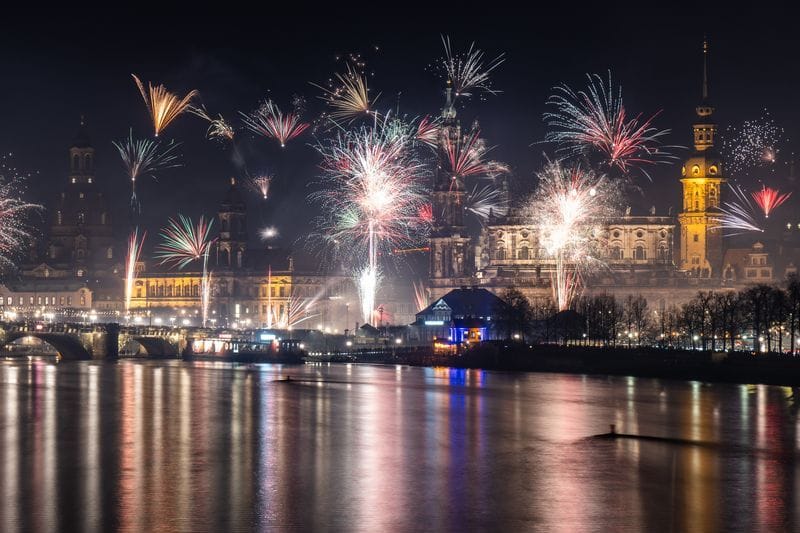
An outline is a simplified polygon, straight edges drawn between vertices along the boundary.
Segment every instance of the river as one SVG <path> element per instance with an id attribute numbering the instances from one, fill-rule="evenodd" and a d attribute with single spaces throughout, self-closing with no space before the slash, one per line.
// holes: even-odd
<path id="1" fill-rule="evenodd" d="M 142 361 L 55 363 L 45 359 L 0 361 L 0 530 L 250 531 L 281 530 L 395 531 L 466 530 L 523 531 L 772 531 L 800 529 L 797 389 L 758 385 L 715 384 L 635 378 L 338 364 L 292 366 Z M 672 440 L 589 438 L 607 432 L 614 423 L 618 432 Z"/>

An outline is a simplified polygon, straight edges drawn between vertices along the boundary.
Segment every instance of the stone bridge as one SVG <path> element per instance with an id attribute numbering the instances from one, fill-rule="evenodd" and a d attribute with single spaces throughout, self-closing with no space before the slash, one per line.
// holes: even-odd
<path id="1" fill-rule="evenodd" d="M 0 346 L 8 345 L 22 338 L 31 337 L 39 339 L 51 346 L 58 352 L 60 358 L 64 360 L 86 360 L 113 359 L 118 357 L 123 348 L 136 348 L 137 353 L 150 357 L 164 358 L 177 357 L 184 353 L 190 333 L 188 328 L 176 329 L 153 327 L 123 327 L 116 323 L 104 324 L 56 324 L 4 323 L 0 322 Z"/>

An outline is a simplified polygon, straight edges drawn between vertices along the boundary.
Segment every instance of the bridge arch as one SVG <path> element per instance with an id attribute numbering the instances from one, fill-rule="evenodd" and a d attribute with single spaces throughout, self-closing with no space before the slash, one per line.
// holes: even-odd
<path id="1" fill-rule="evenodd" d="M 68 334 L 28 331 L 22 331 L 20 332 L 10 332 L 6 334 L 4 341 L 4 345 L 10 344 L 19 339 L 26 337 L 31 337 L 39 339 L 53 347 L 58 353 L 62 360 L 91 360 L 92 356 L 78 339 Z"/>
<path id="2" fill-rule="evenodd" d="M 138 344 L 144 351 L 147 356 L 152 357 L 178 357 L 178 351 L 176 347 L 165 338 L 157 336 L 152 336 L 130 335 L 125 340 L 125 346 L 133 343 Z"/>

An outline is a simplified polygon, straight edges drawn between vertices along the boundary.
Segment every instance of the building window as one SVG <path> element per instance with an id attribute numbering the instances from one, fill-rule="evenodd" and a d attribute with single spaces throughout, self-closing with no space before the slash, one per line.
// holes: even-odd
<path id="1" fill-rule="evenodd" d="M 766 269 L 762 269 L 761 272 L 761 276 L 766 278 L 770 278 L 771 277 L 771 273 L 770 270 Z"/>
<path id="2" fill-rule="evenodd" d="M 7 305 L 10 306 L 13 304 L 13 297 L 9 296 L 7 298 Z"/>
<path id="3" fill-rule="evenodd" d="M 107 224 L 107 213 L 103 212 L 101 215 L 100 221 L 101 225 L 103 225 Z"/>
<path id="4" fill-rule="evenodd" d="M 528 247 L 524 246 L 522 247 L 521 247 L 518 254 L 518 258 L 522 260 L 528 260 L 529 258 L 529 251 Z"/>
<path id="5" fill-rule="evenodd" d="M 62 296 L 60 297 L 59 298 L 59 305 L 63 306 L 65 302 L 65 298 Z"/>
<path id="6" fill-rule="evenodd" d="M 108 259 L 112 259 L 113 257 L 113 249 L 110 247 L 108 247 L 106 253 L 107 260 Z"/>
<path id="7" fill-rule="evenodd" d="M 698 165 L 694 165 L 692 168 L 692 174 L 695 175 L 699 175 L 700 171 L 700 167 Z"/>
<path id="8" fill-rule="evenodd" d="M 62 213 L 60 210 L 56 212 L 56 221 L 57 225 L 61 225 L 63 222 L 63 218 Z"/>
<path id="9" fill-rule="evenodd" d="M 611 249 L 610 254 L 610 258 L 613 260 L 621 260 L 623 257 L 623 255 L 621 247 L 617 246 L 613 246 Z"/>
<path id="10" fill-rule="evenodd" d="M 84 295 L 81 295 L 80 300 L 80 304 L 81 306 L 85 306 L 86 304 L 86 300 Z"/>
<path id="11" fill-rule="evenodd" d="M 496 251 L 496 259 L 499 260 L 505 260 L 506 256 L 505 251 L 505 249 L 501 248 Z"/>
<path id="12" fill-rule="evenodd" d="M 83 277 L 84 275 L 84 270 L 82 269 L 78 269 L 76 273 L 77 277 Z M 80 254 L 79 255 L 82 259 L 82 254 Z"/>
<path id="13" fill-rule="evenodd" d="M 693 242 L 699 242 L 699 234 L 694 234 L 693 237 Z"/>
<path id="14" fill-rule="evenodd" d="M 746 277 L 751 278 L 757 277 L 756 276 L 757 271 L 754 269 L 747 269 L 746 272 Z"/>
<path id="15" fill-rule="evenodd" d="M 79 224 L 84 224 L 85 222 L 85 213 L 81 212 L 79 212 L 77 216 L 78 225 Z"/>
<path id="16" fill-rule="evenodd" d="M 166 289 L 166 295 L 167 297 L 171 297 L 172 295 L 172 286 L 167 286 Z"/>

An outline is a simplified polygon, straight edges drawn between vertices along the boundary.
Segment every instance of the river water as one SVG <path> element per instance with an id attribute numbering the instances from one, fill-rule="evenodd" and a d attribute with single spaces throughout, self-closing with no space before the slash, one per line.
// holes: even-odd
<path id="1" fill-rule="evenodd" d="M 635 378 L 356 365 L 289 366 L 139 361 L 64 363 L 28 359 L 0 362 L 0 530 L 182 531 L 286 530 L 395 531 L 539 530 L 544 531 L 772 531 L 800 529 L 797 390 L 772 386 L 715 384 Z M 618 432 L 673 440 L 588 438 L 606 432 L 613 422 Z"/>

